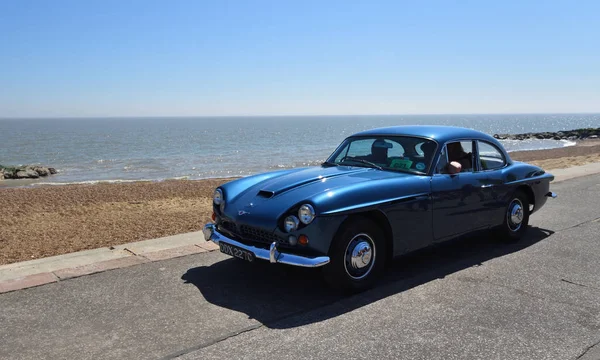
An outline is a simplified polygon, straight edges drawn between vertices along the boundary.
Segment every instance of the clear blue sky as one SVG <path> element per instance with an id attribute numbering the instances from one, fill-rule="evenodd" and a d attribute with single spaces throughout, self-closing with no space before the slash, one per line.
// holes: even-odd
<path id="1" fill-rule="evenodd" d="M 569 112 L 600 112 L 600 1 L 307 1 L 132 1 L 114 0 L 41 1 L 7 0 L 0 2 L 0 117 L 212 115 L 490 113 Z"/>

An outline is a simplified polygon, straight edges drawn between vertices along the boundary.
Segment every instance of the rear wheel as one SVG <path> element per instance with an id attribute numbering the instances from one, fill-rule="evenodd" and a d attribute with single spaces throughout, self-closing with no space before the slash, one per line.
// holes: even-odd
<path id="1" fill-rule="evenodd" d="M 373 286 L 383 270 L 385 259 L 385 244 L 383 232 L 376 223 L 364 217 L 360 217 L 353 220 L 343 227 L 335 237 L 330 249 L 330 263 L 323 268 L 325 279 L 332 287 L 345 291 L 356 292 L 365 290 Z"/>
<path id="2" fill-rule="evenodd" d="M 508 241 L 519 241 L 525 233 L 527 231 L 529 218 L 529 205 L 528 198 L 524 191 L 518 190 L 511 198 L 505 212 L 504 222 L 502 226 L 502 234 L 504 239 Z"/>

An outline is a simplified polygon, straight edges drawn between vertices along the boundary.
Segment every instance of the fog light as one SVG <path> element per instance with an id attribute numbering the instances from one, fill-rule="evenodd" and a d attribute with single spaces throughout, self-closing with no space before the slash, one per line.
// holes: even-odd
<path id="1" fill-rule="evenodd" d="M 301 245 L 307 245 L 309 241 L 308 237 L 305 235 L 300 235 L 298 239 L 298 243 Z"/>
<path id="2" fill-rule="evenodd" d="M 288 238 L 288 243 L 293 246 L 295 246 L 297 244 L 298 240 L 295 235 L 290 235 Z"/>

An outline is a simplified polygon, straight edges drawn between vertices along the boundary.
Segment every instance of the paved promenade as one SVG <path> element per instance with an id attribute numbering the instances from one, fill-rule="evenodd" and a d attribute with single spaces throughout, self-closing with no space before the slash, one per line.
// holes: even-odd
<path id="1" fill-rule="evenodd" d="M 19 359 L 73 358 L 82 359 L 212 359 L 383 358 L 406 359 L 600 359 L 600 226 L 600 174 L 559 181 L 551 187 L 560 196 L 531 217 L 531 230 L 522 242 L 508 245 L 497 242 L 484 235 L 455 241 L 399 259 L 376 289 L 349 298 L 330 291 L 322 281 L 317 270 L 245 263 L 204 248 L 208 244 L 193 238 L 190 244 L 180 244 L 191 252 L 175 258 L 157 243 L 153 251 L 136 249 L 132 246 L 115 249 L 119 257 L 102 261 L 128 261 L 129 266 L 93 273 L 89 263 L 72 260 L 73 278 L 66 270 L 47 268 L 58 278 L 50 284 L 0 294 L 0 359 Z"/>

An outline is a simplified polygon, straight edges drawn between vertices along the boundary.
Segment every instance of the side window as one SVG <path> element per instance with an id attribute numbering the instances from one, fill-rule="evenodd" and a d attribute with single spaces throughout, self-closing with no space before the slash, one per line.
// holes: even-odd
<path id="1" fill-rule="evenodd" d="M 473 141 L 468 140 L 466 141 L 460 141 L 447 143 L 446 147 L 448 155 L 448 162 L 456 162 L 460 163 L 462 168 L 460 172 L 473 172 L 474 168 L 474 160 Z"/>
<path id="2" fill-rule="evenodd" d="M 482 170 L 491 170 L 500 168 L 505 167 L 506 161 L 501 151 L 495 146 L 489 143 L 483 141 L 479 141 L 478 144 L 480 165 Z"/>

